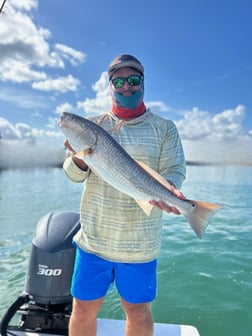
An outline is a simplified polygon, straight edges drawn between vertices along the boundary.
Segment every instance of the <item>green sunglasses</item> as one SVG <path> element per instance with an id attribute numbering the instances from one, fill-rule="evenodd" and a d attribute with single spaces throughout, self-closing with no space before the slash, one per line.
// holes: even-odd
<path id="1" fill-rule="evenodd" d="M 124 85 L 126 81 L 131 86 L 136 86 L 140 85 L 142 80 L 143 80 L 143 77 L 139 75 L 132 75 L 126 78 L 120 77 L 115 78 L 111 80 L 112 83 L 115 88 L 122 88 Z"/>

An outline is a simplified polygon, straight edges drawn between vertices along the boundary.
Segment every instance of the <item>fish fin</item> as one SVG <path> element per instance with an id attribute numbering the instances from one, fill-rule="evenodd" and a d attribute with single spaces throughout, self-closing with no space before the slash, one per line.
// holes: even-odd
<path id="1" fill-rule="evenodd" d="M 150 216 L 151 211 L 153 207 L 154 206 L 150 204 L 149 201 L 137 200 L 135 200 L 137 203 L 142 209 L 145 213 L 146 215 Z"/>
<path id="2" fill-rule="evenodd" d="M 91 148 L 87 148 L 85 149 L 80 151 L 76 153 L 75 152 L 75 157 L 78 157 L 76 158 L 82 159 L 87 155 L 92 153 L 92 149 Z"/>
<path id="3" fill-rule="evenodd" d="M 219 210 L 223 207 L 217 204 L 200 201 L 190 200 L 188 200 L 195 208 L 192 212 L 182 213 L 189 222 L 192 228 L 200 239 L 203 235 L 211 217 Z"/>
<path id="4" fill-rule="evenodd" d="M 164 186 L 171 191 L 173 190 L 173 186 L 164 178 L 157 172 L 146 164 L 140 161 L 136 160 L 135 160 L 138 165 L 148 173 L 155 179 Z"/>

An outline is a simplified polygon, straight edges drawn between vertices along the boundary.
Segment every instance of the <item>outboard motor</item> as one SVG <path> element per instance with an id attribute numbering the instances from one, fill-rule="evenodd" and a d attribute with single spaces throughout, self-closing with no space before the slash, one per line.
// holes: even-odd
<path id="1" fill-rule="evenodd" d="M 33 240 L 25 287 L 25 292 L 30 294 L 35 302 L 39 304 L 58 304 L 71 302 L 72 298 L 69 291 L 71 282 L 73 268 L 73 264 L 75 256 L 75 249 L 72 244 L 72 239 L 79 227 L 79 215 L 75 213 L 50 213 L 40 219 L 37 225 L 36 234 Z"/>
<path id="2" fill-rule="evenodd" d="M 25 293 L 20 296 L 11 306 L 1 321 L 0 328 L 1 335 L 7 335 L 6 330 L 11 330 L 12 327 L 8 327 L 9 322 L 17 310 L 21 315 L 21 319 L 19 323 L 19 330 L 26 330 L 51 333 L 56 333 L 63 335 L 67 335 L 68 323 L 72 305 L 72 297 L 70 293 L 71 280 L 73 271 L 75 255 L 75 248 L 72 243 L 73 237 L 80 227 L 79 214 L 72 212 L 57 212 L 47 214 L 40 219 L 37 225 L 35 237 L 33 238 L 31 251 L 25 285 Z"/>

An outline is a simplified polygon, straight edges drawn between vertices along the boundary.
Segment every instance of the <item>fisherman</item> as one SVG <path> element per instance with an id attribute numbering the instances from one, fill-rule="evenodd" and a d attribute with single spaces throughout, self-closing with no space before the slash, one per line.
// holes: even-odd
<path id="1" fill-rule="evenodd" d="M 71 290 L 73 297 L 73 308 L 69 325 L 69 336 L 96 336 L 96 318 L 109 288 L 112 283 L 116 285 L 126 317 L 125 335 L 130 336 L 148 336 L 153 335 L 153 322 L 150 303 L 156 298 L 156 280 L 157 258 L 160 252 L 162 221 L 162 211 L 179 215 L 179 210 L 161 201 L 149 200 L 153 208 L 149 216 L 147 216 L 135 200 L 115 189 L 97 176 L 81 159 L 76 157 L 73 149 L 66 138 L 65 145 L 72 154 L 64 161 L 64 169 L 67 176 L 74 182 L 81 182 L 86 181 L 81 201 L 80 216 L 81 228 L 74 238 L 76 246 L 76 257 Z M 165 119 L 151 112 L 144 104 L 144 68 L 140 61 L 132 55 L 123 54 L 115 58 L 109 66 L 108 73 L 112 104 L 111 110 L 100 116 L 91 118 L 114 137 L 134 159 L 143 162 L 163 176 L 172 186 L 172 191 L 177 197 L 184 199 L 183 195 L 179 190 L 185 177 L 185 161 L 181 141 L 176 126 L 171 120 Z"/>

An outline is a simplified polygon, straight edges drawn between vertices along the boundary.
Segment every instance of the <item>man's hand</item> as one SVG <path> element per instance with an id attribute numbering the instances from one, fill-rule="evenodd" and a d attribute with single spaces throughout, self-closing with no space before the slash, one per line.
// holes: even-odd
<path id="1" fill-rule="evenodd" d="M 178 215 L 180 215 L 180 212 L 176 207 L 170 206 L 164 202 L 162 201 L 157 201 L 153 200 L 149 203 L 155 206 L 160 209 L 160 210 L 165 211 L 168 213 L 172 213 Z M 177 189 L 173 186 L 171 186 L 171 192 L 177 197 L 181 199 L 185 199 L 185 197 L 182 192 Z"/>
<path id="2" fill-rule="evenodd" d="M 64 143 L 65 148 L 68 149 L 71 155 L 72 159 L 74 162 L 81 170 L 86 171 L 88 170 L 88 166 L 86 165 L 84 161 L 76 157 L 75 156 L 76 152 L 75 151 L 71 146 L 68 140 L 66 139 Z"/>

